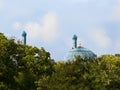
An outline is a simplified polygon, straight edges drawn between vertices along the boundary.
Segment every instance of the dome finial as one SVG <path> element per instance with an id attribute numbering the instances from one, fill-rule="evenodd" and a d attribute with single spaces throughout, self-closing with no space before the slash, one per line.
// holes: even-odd
<path id="1" fill-rule="evenodd" d="M 23 37 L 27 35 L 28 34 L 24 31 L 23 30 L 22 35 Z"/>
<path id="2" fill-rule="evenodd" d="M 23 41 L 23 43 L 26 44 L 26 38 L 27 34 L 24 30 L 22 33 Z"/>
<path id="3" fill-rule="evenodd" d="M 72 37 L 73 43 L 73 48 L 77 48 L 77 35 L 74 34 L 73 39 Z"/>
<path id="4" fill-rule="evenodd" d="M 72 39 L 75 40 L 77 40 L 77 36 L 78 35 L 74 34 Z"/>

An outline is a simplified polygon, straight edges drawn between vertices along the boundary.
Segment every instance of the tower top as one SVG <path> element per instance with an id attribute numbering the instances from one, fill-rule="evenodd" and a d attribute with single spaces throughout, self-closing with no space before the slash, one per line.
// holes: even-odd
<path id="1" fill-rule="evenodd" d="M 23 38 L 24 37 L 28 34 L 24 31 L 22 33 Z"/>
<path id="2" fill-rule="evenodd" d="M 23 40 L 23 44 L 26 45 L 26 38 L 27 34 L 24 30 L 22 33 Z"/>
<path id="3" fill-rule="evenodd" d="M 73 49 L 76 48 L 77 48 L 77 35 L 74 34 L 73 39 L 72 37 L 73 43 Z"/>
<path id="4" fill-rule="evenodd" d="M 71 39 L 76 40 L 77 40 L 77 35 L 74 34 L 73 38 Z"/>

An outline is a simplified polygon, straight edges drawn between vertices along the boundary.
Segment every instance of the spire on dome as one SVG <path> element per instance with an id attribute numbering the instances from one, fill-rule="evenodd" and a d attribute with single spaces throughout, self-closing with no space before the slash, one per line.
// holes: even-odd
<path id="1" fill-rule="evenodd" d="M 22 33 L 23 40 L 23 44 L 27 45 L 26 44 L 26 38 L 27 34 L 24 30 Z"/>
<path id="2" fill-rule="evenodd" d="M 74 35 L 72 39 L 73 41 L 73 48 L 77 48 L 77 35 Z"/>

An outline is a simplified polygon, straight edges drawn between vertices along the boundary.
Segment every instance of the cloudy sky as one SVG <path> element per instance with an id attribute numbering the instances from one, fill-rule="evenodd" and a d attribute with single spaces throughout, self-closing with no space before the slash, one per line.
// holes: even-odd
<path id="1" fill-rule="evenodd" d="M 64 57 L 67 52 L 71 49 L 72 45 L 72 37 L 75 33 L 78 37 L 78 42 L 82 44 L 82 46 L 83 46 L 91 50 L 95 53 L 99 55 L 104 54 L 111 54 L 120 53 L 120 0 L 0 0 L 0 32 L 4 33 L 5 35 L 9 37 L 14 36 L 18 39 L 22 39 L 21 34 L 24 29 L 27 33 L 27 44 L 34 46 L 41 47 L 43 47 L 52 54 L 50 56 L 56 60 L 63 60 Z"/>

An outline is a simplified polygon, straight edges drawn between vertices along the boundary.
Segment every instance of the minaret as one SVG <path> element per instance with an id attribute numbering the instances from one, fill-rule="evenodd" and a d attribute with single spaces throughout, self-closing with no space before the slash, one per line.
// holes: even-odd
<path id="1" fill-rule="evenodd" d="M 72 39 L 73 41 L 73 48 L 77 48 L 77 36 L 75 34 Z"/>
<path id="2" fill-rule="evenodd" d="M 26 38 L 27 34 L 24 30 L 22 33 L 23 41 L 22 41 L 25 46 L 26 44 Z"/>

